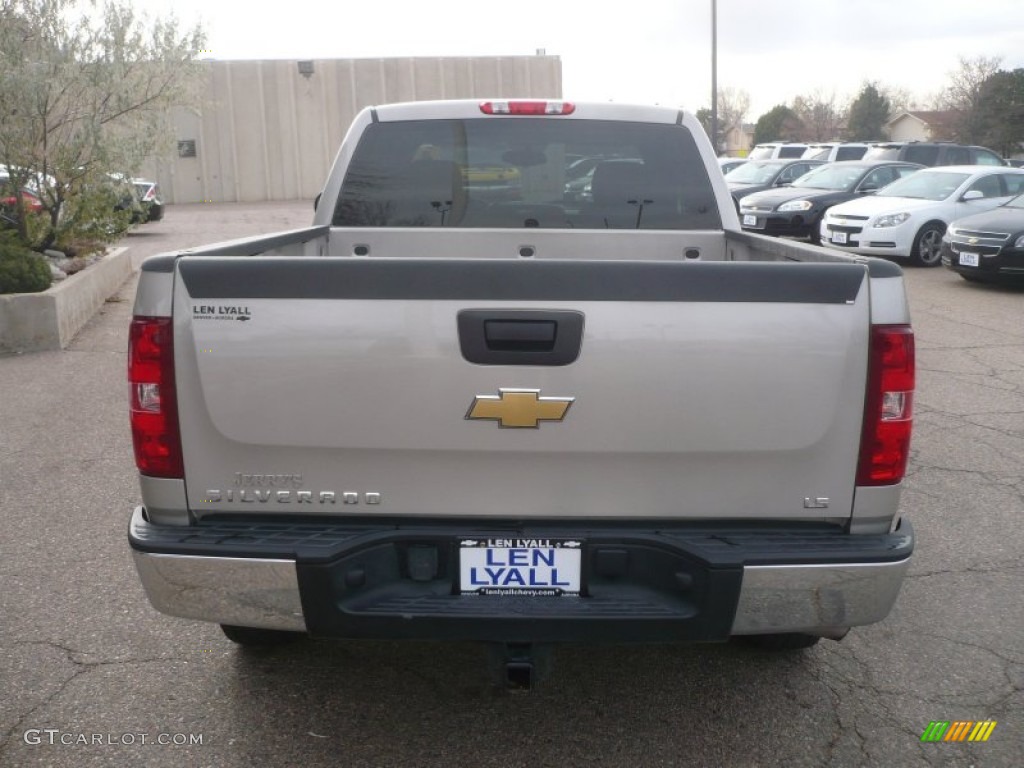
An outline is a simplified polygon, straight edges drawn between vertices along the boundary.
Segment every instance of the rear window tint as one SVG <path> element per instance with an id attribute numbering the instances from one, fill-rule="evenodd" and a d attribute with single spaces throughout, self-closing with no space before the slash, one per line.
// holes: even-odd
<path id="1" fill-rule="evenodd" d="M 938 160 L 939 152 L 939 148 L 934 146 L 909 146 L 905 148 L 903 159 L 907 161 L 929 166 L 935 165 Z"/>
<path id="2" fill-rule="evenodd" d="M 963 147 L 948 147 L 944 165 L 964 165 L 971 164 L 971 159 L 969 151 Z"/>
<path id="3" fill-rule="evenodd" d="M 778 157 L 788 159 L 801 158 L 805 150 L 807 148 L 801 145 L 799 146 L 786 146 L 779 149 Z"/>
<path id="4" fill-rule="evenodd" d="M 867 147 L 838 147 L 836 158 L 837 161 L 858 160 L 862 158 L 867 150 Z"/>
<path id="5" fill-rule="evenodd" d="M 1017 195 L 1024 191 L 1024 174 L 1004 174 L 1003 178 L 1007 188 L 1007 194 L 1012 195 Z"/>
<path id="6" fill-rule="evenodd" d="M 977 164 L 984 165 L 1002 165 L 1004 164 L 1001 158 L 993 153 L 986 150 L 982 150 L 974 150 Z"/>
<path id="7" fill-rule="evenodd" d="M 488 119 L 410 121 L 372 124 L 364 131 L 349 166 L 332 222 L 335 226 L 376 227 L 686 229 L 719 229 L 721 222 L 710 180 L 691 133 L 681 126 L 610 121 L 564 120 L 545 118 Z M 581 158 L 591 158 L 593 166 L 581 175 L 578 164 Z"/>

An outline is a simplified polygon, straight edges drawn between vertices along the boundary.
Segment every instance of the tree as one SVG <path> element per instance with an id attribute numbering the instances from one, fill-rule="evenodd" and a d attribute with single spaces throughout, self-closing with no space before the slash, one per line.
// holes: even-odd
<path id="1" fill-rule="evenodd" d="M 978 142 L 999 152 L 1005 156 L 1013 155 L 1019 152 L 1024 141 L 1024 69 L 1019 68 L 1011 71 L 999 71 L 991 75 L 983 84 L 979 91 L 978 103 L 976 109 L 976 119 L 979 129 Z"/>
<path id="2" fill-rule="evenodd" d="M 774 107 L 759 118 L 755 126 L 753 141 L 755 145 L 769 141 L 784 140 L 798 140 L 802 134 L 803 125 L 796 113 L 788 106 L 781 104 Z"/>
<path id="3" fill-rule="evenodd" d="M 846 109 L 836 101 L 836 97 L 834 93 L 825 94 L 819 90 L 810 94 L 797 96 L 793 101 L 792 110 L 800 120 L 804 128 L 802 139 L 812 141 L 827 141 L 838 137 L 846 116 Z"/>
<path id="4" fill-rule="evenodd" d="M 861 90 L 850 106 L 847 127 L 847 137 L 852 140 L 870 141 L 883 139 L 885 126 L 890 117 L 891 111 L 891 102 L 875 82 L 865 82 Z"/>
<path id="5" fill-rule="evenodd" d="M 889 101 L 890 117 L 902 111 L 906 111 L 914 109 L 914 99 L 909 91 L 903 88 L 878 84 L 876 86 L 880 94 Z"/>
<path id="6" fill-rule="evenodd" d="M 949 74 L 950 81 L 942 96 L 941 102 L 944 108 L 954 112 L 953 127 L 955 139 L 963 143 L 980 143 L 984 129 L 980 109 L 985 83 L 999 71 L 1001 60 L 997 57 L 988 57 L 981 56 L 971 59 L 960 56 L 958 69 Z"/>
<path id="7" fill-rule="evenodd" d="M 696 116 L 710 140 L 717 154 L 721 151 L 720 149 L 724 144 L 724 133 L 722 129 L 721 121 L 719 121 L 717 135 L 712 137 L 712 110 L 709 108 L 701 108 L 696 112 Z"/>
<path id="8" fill-rule="evenodd" d="M 720 88 L 717 93 L 718 129 L 718 135 L 712 139 L 716 154 L 724 151 L 727 147 L 727 135 L 731 130 L 741 127 L 749 111 L 750 99 L 749 94 L 742 89 L 730 88 Z M 702 108 L 697 111 L 697 116 L 709 137 L 711 137 L 711 108 Z"/>
<path id="9" fill-rule="evenodd" d="M 124 221 L 113 209 L 113 173 L 131 174 L 170 137 L 168 117 L 171 106 L 193 102 L 203 73 L 197 57 L 204 45 L 204 35 L 198 27 L 182 33 L 174 20 L 144 20 L 136 17 L 127 0 L 110 0 L 90 5 L 90 13 L 77 13 L 76 0 L 0 0 L 0 158 L 16 186 L 34 188 L 43 203 L 44 217 L 34 221 L 19 204 L 15 214 L 21 239 L 46 247 L 60 239 L 80 237 L 109 238 Z"/>

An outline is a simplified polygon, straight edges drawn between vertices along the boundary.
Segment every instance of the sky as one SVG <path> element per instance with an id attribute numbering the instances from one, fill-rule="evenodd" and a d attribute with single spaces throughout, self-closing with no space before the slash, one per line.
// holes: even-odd
<path id="1" fill-rule="evenodd" d="M 711 105 L 711 0 L 515 0 L 505 3 L 488 0 L 431 2 L 404 0 L 290 0 L 268 3 L 234 0 L 130 0 L 143 13 L 175 16 L 184 24 L 202 23 L 212 59 L 294 59 L 486 55 L 534 55 L 538 49 L 561 58 L 564 99 L 656 103 L 695 110 Z M 1005 70 L 1024 67 L 1024 0 L 717 0 L 718 86 L 744 90 L 750 95 L 749 123 L 776 104 L 791 102 L 794 96 L 816 94 L 848 100 L 869 80 L 909 92 L 923 110 L 944 87 L 961 58 L 999 57 Z"/>

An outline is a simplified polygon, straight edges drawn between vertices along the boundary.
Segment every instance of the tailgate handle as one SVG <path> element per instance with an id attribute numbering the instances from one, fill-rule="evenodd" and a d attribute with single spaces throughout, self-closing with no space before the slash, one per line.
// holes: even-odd
<path id="1" fill-rule="evenodd" d="M 484 320 L 484 335 L 487 348 L 493 351 L 550 351 L 554 348 L 558 324 L 552 320 L 495 320 Z"/>
<path id="2" fill-rule="evenodd" d="M 463 356 L 468 362 L 484 365 L 527 365 L 556 366 L 567 365 L 575 361 L 580 352 L 583 332 L 583 314 L 574 311 L 518 310 L 492 310 L 461 310 L 457 317 L 460 346 Z"/>

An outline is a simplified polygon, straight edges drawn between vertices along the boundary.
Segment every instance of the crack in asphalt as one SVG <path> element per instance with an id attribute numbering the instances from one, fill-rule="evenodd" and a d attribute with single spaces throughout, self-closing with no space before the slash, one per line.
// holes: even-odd
<path id="1" fill-rule="evenodd" d="M 981 644 L 949 637 L 938 633 L 922 630 L 918 630 L 918 634 L 928 637 L 931 637 L 949 642 L 953 644 L 977 649 L 989 653 L 1004 662 L 1011 665 L 1020 665 L 1024 664 L 1024 658 L 1019 659 L 1007 656 L 990 647 Z M 1010 680 L 1008 669 L 1003 667 L 1004 672 L 1012 687 L 1012 680 Z"/>
<path id="2" fill-rule="evenodd" d="M 977 349 L 1010 347 L 1015 348 L 1020 346 L 1012 342 L 1003 344 L 998 343 L 980 344 L 972 344 L 959 347 L 950 343 L 947 336 L 943 341 L 943 347 L 929 347 L 929 349 Z M 939 306 L 931 307 L 914 306 L 914 315 L 925 314 L 930 315 L 942 321 L 949 321 L 950 319 L 948 307 Z M 957 329 L 968 328 L 974 328 L 992 334 L 993 328 L 989 326 L 970 322 L 958 316 L 956 323 Z M 1001 326 L 998 331 L 1008 336 L 1017 336 L 1011 330 Z"/>
<path id="3" fill-rule="evenodd" d="M 983 472 L 976 469 L 971 469 L 945 466 L 927 462 L 923 462 L 912 455 L 908 465 L 906 480 L 912 480 L 924 472 L 949 473 L 983 478 L 986 485 L 1009 490 L 1013 495 L 1018 496 L 1024 501 L 1024 480 L 1020 480 L 1014 477 L 1007 479 L 991 472 Z M 917 492 L 927 496 L 929 495 L 926 490 L 915 487 L 907 487 L 908 492 Z M 998 455 L 1003 455 L 1002 451 L 984 442 L 983 444 L 993 449 Z M 943 498 L 946 496 L 933 494 L 930 498 Z"/>
<path id="4" fill-rule="evenodd" d="M 60 684 L 56 690 L 26 712 L 20 715 L 12 727 L 0 737 L 0 759 L 12 743 L 13 737 L 26 722 L 38 712 L 46 707 L 57 698 L 78 678 L 96 669 L 111 666 L 154 663 L 170 661 L 188 661 L 184 658 L 159 656 L 150 658 L 88 661 L 79 660 L 76 656 L 88 655 L 88 652 L 78 650 L 54 641 L 44 640 L 24 640 L 0 645 L 0 650 L 28 646 L 39 646 L 48 647 L 63 652 L 67 661 L 75 667 L 74 671 Z"/>
<path id="5" fill-rule="evenodd" d="M 995 416 L 1022 415 L 1024 411 L 998 411 L 962 415 L 954 417 L 964 423 L 947 426 L 934 426 L 930 431 L 933 435 L 939 433 L 954 433 L 961 430 L 967 426 L 971 426 L 998 434 L 1013 439 L 1024 440 L 1024 436 L 1020 431 L 1000 428 L 991 425 L 969 420 L 968 416 L 988 415 Z M 944 416 L 951 416 L 949 413 Z"/>
<path id="6" fill-rule="evenodd" d="M 911 458 L 906 475 L 907 480 L 914 479 L 924 472 L 949 473 L 969 476 L 973 478 L 980 477 L 985 480 L 985 485 L 996 487 L 1010 491 L 1013 495 L 1018 496 L 1024 501 L 1021 485 L 1022 481 L 1010 481 L 987 472 L 981 472 L 976 469 L 968 469 L 945 466 L 917 461 Z M 937 499 L 946 498 L 946 494 L 930 494 L 926 490 L 915 487 L 907 487 L 908 492 L 914 492 Z"/>
<path id="7" fill-rule="evenodd" d="M 1019 570 L 1024 569 L 1024 564 L 1014 563 L 1001 563 L 991 564 L 993 567 L 984 567 L 973 565 L 962 568 L 954 568 L 937 570 L 920 573 L 910 573 L 905 576 L 905 580 L 923 579 L 938 576 L 953 575 L 967 573 L 1001 573 L 1006 571 Z"/>
<path id="8" fill-rule="evenodd" d="M 988 374 L 931 368 L 918 365 L 917 370 L 919 374 L 923 372 L 942 374 L 946 377 L 947 381 L 962 381 L 978 387 L 1006 393 L 1018 393 L 1019 385 L 1014 382 L 1005 380 L 999 374 Z M 995 382 L 1006 386 L 994 386 Z"/>
<path id="9" fill-rule="evenodd" d="M 834 764 L 837 756 L 836 752 L 841 742 L 842 735 L 849 733 L 855 737 L 862 765 L 871 765 L 871 756 L 867 748 L 870 741 L 860 730 L 859 717 L 856 707 L 861 701 L 860 697 L 851 699 L 843 694 L 851 690 L 862 691 L 876 695 L 872 700 L 875 706 L 886 714 L 886 719 L 899 730 L 911 736 L 916 742 L 920 735 L 910 726 L 903 723 L 900 719 L 900 713 L 892 710 L 881 696 L 891 693 L 873 683 L 870 666 L 858 657 L 852 645 L 839 649 L 835 652 L 837 657 L 851 661 L 861 672 L 864 681 L 855 680 L 827 658 L 823 660 L 824 673 L 814 676 L 816 680 L 828 690 L 834 718 L 838 725 L 838 734 L 829 742 L 826 764 Z M 839 710 L 844 701 L 851 710 L 849 716 L 851 723 L 845 725 L 843 713 Z M 827 679 L 825 675 L 830 673 L 836 678 L 836 682 Z M 861 708 L 866 712 L 874 714 L 871 709 Z M 845 686 L 847 691 L 841 690 L 841 686 Z"/>

